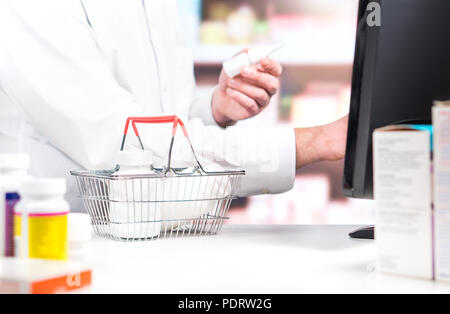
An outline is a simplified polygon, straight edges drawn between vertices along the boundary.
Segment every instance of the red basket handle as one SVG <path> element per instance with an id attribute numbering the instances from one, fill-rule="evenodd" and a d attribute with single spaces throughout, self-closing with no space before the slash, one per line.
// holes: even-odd
<path id="1" fill-rule="evenodd" d="M 139 132 L 136 126 L 136 123 L 160 124 L 163 123 L 173 123 L 172 134 L 173 138 L 176 134 L 178 124 L 182 129 L 183 133 L 186 138 L 189 138 L 186 128 L 182 120 L 175 115 L 169 115 L 171 116 L 147 117 L 131 117 L 127 118 L 124 130 L 124 135 L 121 147 L 121 150 L 123 150 L 125 143 L 126 136 L 127 136 L 130 124 L 131 123 L 133 129 L 135 134 L 138 138 L 141 146 L 144 149 L 140 136 Z"/>
<path id="2" fill-rule="evenodd" d="M 136 136 L 139 136 L 139 133 L 135 125 L 135 123 L 173 123 L 172 135 L 175 135 L 178 124 L 180 125 L 185 136 L 186 137 L 188 137 L 187 131 L 184 124 L 180 118 L 179 118 L 175 115 L 171 115 L 171 116 L 149 117 L 129 117 L 126 122 L 125 131 L 124 129 L 124 134 L 127 134 L 129 127 L 130 122 L 131 122 Z"/>
<path id="3" fill-rule="evenodd" d="M 148 117 L 131 117 L 127 118 L 121 148 L 123 150 L 127 134 L 131 123 L 134 132 L 138 138 L 142 149 L 144 149 L 136 124 L 139 123 L 173 123 L 172 132 L 172 136 L 169 151 L 167 168 L 165 170 L 165 174 L 171 171 L 178 175 L 178 173 L 176 170 L 171 168 L 171 158 L 174 141 L 178 124 L 182 129 L 183 133 L 188 142 L 193 155 L 198 166 L 202 173 L 212 175 L 222 175 L 227 172 L 209 172 L 204 169 L 198 159 L 194 149 L 190 140 L 185 126 L 182 120 L 175 115 L 168 115 L 170 116 Z M 245 171 L 239 171 L 238 174 L 245 174 Z M 195 169 L 192 174 L 197 170 Z"/>
<path id="4" fill-rule="evenodd" d="M 175 115 L 169 115 L 171 116 L 148 117 L 131 117 L 127 118 L 122 142 L 120 151 L 124 150 L 125 143 L 129 128 L 131 122 L 133 130 L 139 141 L 142 149 L 145 149 L 141 140 L 139 132 L 136 125 L 138 123 L 158 124 L 163 123 L 173 123 L 172 132 L 172 137 L 169 149 L 168 163 L 167 167 L 167 171 L 171 170 L 170 169 L 171 159 L 172 150 L 177 129 L 178 125 L 180 126 L 182 130 L 185 137 L 189 143 L 192 152 L 199 167 L 203 170 L 202 166 L 199 162 L 191 143 L 185 126 L 182 120 Z"/>

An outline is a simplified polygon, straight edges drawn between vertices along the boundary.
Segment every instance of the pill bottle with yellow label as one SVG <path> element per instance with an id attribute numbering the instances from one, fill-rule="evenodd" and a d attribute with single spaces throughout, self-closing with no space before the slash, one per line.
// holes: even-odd
<path id="1" fill-rule="evenodd" d="M 66 184 L 65 179 L 40 179 L 35 178 L 23 181 L 18 191 L 22 198 L 15 208 L 14 222 L 15 236 L 15 240 L 19 257 L 60 260 L 67 260 L 68 256 L 68 221 L 69 205 L 64 198 L 66 190 Z"/>

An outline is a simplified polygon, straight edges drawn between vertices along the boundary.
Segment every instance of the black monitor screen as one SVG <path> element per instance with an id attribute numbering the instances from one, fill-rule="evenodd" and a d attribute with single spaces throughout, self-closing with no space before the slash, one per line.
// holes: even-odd
<path id="1" fill-rule="evenodd" d="M 353 72 L 352 88 L 344 179 L 344 194 L 349 197 L 362 198 L 373 198 L 372 153 L 372 133 L 375 128 L 398 123 L 431 123 L 431 108 L 434 100 L 450 100 L 450 0 L 382 0 L 376 1 L 360 0 L 357 40 Z M 376 21 L 375 11 L 378 7 L 380 20 Z"/>

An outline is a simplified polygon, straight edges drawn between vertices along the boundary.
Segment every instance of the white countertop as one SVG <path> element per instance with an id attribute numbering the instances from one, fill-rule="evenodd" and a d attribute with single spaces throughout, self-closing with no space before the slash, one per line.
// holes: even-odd
<path id="1" fill-rule="evenodd" d="M 144 242 L 126 243 L 96 238 L 89 244 L 87 260 L 93 269 L 93 283 L 91 288 L 82 292 L 105 293 L 245 293 L 406 293 L 450 292 L 450 285 L 417 279 L 405 278 L 378 274 L 373 270 L 375 258 L 374 241 L 356 240 L 349 239 L 347 234 L 356 226 L 301 226 L 229 225 L 224 227 L 222 234 L 215 236 L 166 239 Z"/>

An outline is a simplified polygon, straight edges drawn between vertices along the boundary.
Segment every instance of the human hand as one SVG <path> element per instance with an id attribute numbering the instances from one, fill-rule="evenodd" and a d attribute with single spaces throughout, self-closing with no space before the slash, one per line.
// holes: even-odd
<path id="1" fill-rule="evenodd" d="M 282 72 L 282 68 L 279 63 L 269 58 L 265 58 L 258 64 L 246 67 L 242 70 L 240 75 L 230 79 L 223 70 L 220 75 L 218 88 L 215 91 L 212 100 L 212 109 L 214 118 L 219 125 L 223 127 L 232 125 L 238 121 L 250 118 L 260 113 L 270 103 L 271 97 L 277 93 L 280 87 L 279 78 Z"/>
<path id="2" fill-rule="evenodd" d="M 343 118 L 327 125 L 310 128 L 295 129 L 296 139 L 296 157 L 297 155 L 296 165 L 297 169 L 312 163 L 319 161 L 336 161 L 345 158 L 348 121 L 348 116 Z"/>

